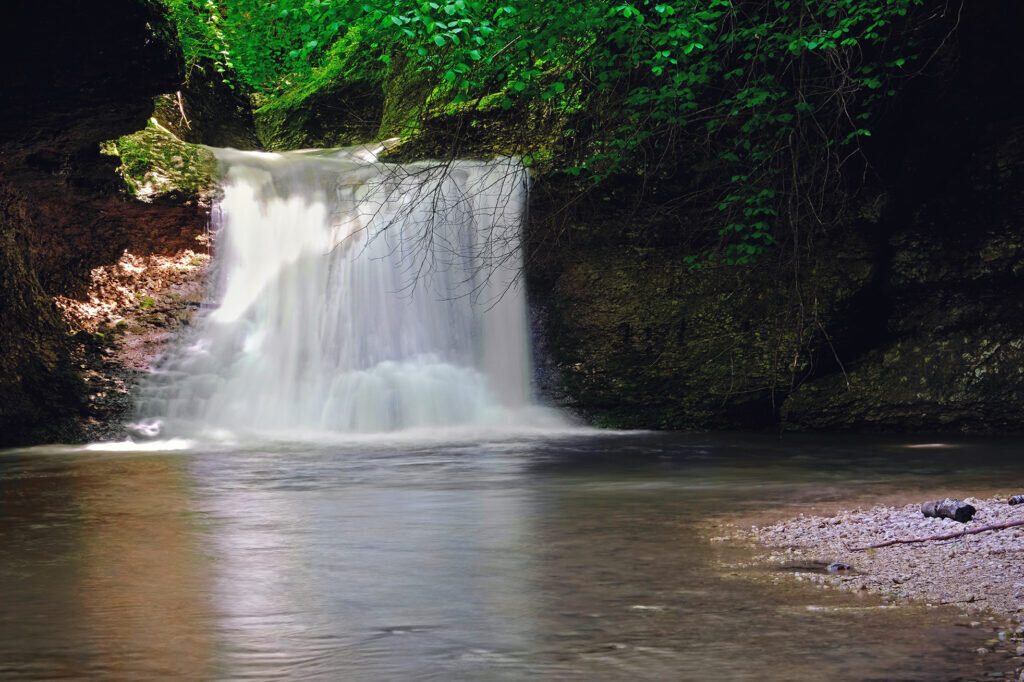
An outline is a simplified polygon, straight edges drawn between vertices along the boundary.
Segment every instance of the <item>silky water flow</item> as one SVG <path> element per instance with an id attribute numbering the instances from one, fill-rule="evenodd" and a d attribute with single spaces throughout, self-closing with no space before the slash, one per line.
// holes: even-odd
<path id="1" fill-rule="evenodd" d="M 140 392 L 138 429 L 149 434 L 285 431 L 368 433 L 451 426 L 513 426 L 558 420 L 532 402 L 529 331 L 521 275 L 520 229 L 527 189 L 526 171 L 514 159 L 392 165 L 379 163 L 371 150 L 276 154 L 217 150 L 223 173 L 223 196 L 213 214 L 217 243 L 207 303 L 194 328 L 156 365 L 148 383 Z"/>

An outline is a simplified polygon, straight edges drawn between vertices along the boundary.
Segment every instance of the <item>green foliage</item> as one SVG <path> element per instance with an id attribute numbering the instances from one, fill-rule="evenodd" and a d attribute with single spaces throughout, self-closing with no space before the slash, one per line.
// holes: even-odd
<path id="1" fill-rule="evenodd" d="M 155 298 L 144 294 L 140 292 L 135 294 L 136 299 L 138 300 L 140 309 L 145 310 L 151 309 L 155 307 L 156 302 Z"/>
<path id="2" fill-rule="evenodd" d="M 165 0 L 177 20 L 185 48 L 234 70 L 247 86 L 270 97 L 314 81 L 332 55 L 358 49 L 363 70 L 371 71 L 398 59 L 427 86 L 427 111 L 456 117 L 480 108 L 501 108 L 528 133 L 538 119 L 556 120 L 568 130 L 560 143 L 541 155 L 524 145 L 523 153 L 544 161 L 546 169 L 601 182 L 612 176 L 653 174 L 683 154 L 707 164 L 722 180 L 716 189 L 721 217 L 718 245 L 710 244 L 692 263 L 715 259 L 729 263 L 748 261 L 779 240 L 781 227 L 831 221 L 822 200 L 870 130 L 877 110 L 918 57 L 915 35 L 925 21 L 922 0 L 696 0 L 611 2 L 572 0 L 554 5 L 525 0 Z"/>
<path id="3" fill-rule="evenodd" d="M 205 60 L 212 64 L 217 71 L 222 74 L 226 82 L 233 86 L 228 77 L 234 66 L 230 58 L 229 42 L 224 29 L 224 14 L 221 1 L 215 0 L 162 0 L 163 4 L 167 7 L 175 24 L 186 60 L 186 67 L 189 72 Z"/>

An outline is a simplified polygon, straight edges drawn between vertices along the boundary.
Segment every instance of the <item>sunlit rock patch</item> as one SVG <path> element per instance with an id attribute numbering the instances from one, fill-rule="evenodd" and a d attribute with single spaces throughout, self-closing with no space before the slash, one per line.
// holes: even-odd
<path id="1" fill-rule="evenodd" d="M 117 157 L 122 161 L 118 171 L 136 198 L 147 201 L 160 196 L 174 193 L 206 200 L 214 185 L 211 180 L 216 174 L 216 162 L 212 154 L 202 146 L 184 142 L 151 117 L 145 129 L 102 144 L 102 153 Z"/>
<path id="2" fill-rule="evenodd" d="M 82 372 L 85 386 L 86 412 L 83 420 L 86 434 L 94 440 L 118 436 L 121 422 L 131 408 L 130 392 L 139 375 L 148 371 L 152 361 L 162 350 L 175 329 L 190 324 L 200 305 L 210 257 L 203 244 L 197 243 L 195 249 L 183 249 L 169 255 L 155 254 L 139 255 L 126 251 L 115 264 L 94 268 L 90 274 L 90 284 L 85 295 L 76 299 L 59 295 L 54 301 L 72 333 L 72 357 Z"/>

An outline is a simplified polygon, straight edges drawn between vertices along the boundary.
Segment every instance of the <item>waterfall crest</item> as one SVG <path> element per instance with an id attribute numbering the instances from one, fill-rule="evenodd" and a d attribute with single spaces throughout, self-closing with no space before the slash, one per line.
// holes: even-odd
<path id="1" fill-rule="evenodd" d="M 140 416 L 162 421 L 164 433 L 201 428 L 237 431 L 298 430 L 362 433 L 467 425 L 513 425 L 552 420 L 552 414 L 533 405 L 529 338 L 524 290 L 521 281 L 520 229 L 526 196 L 526 171 L 514 160 L 386 165 L 367 152 L 268 153 L 219 150 L 224 194 L 214 212 L 217 246 L 208 302 L 191 335 L 156 366 L 149 387 L 141 391 Z"/>

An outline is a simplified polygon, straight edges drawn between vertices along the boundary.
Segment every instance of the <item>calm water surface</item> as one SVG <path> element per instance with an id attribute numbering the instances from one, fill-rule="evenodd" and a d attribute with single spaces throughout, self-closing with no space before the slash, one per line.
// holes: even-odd
<path id="1" fill-rule="evenodd" d="M 706 436 L 669 433 L 507 439 L 491 442 L 268 443 L 209 446 L 170 444 L 184 449 L 115 452 L 54 447 L 0 452 L 0 680 L 975 680 L 1014 664 L 978 658 L 973 652 L 989 634 L 966 628 L 956 612 L 914 607 L 880 610 L 875 599 L 730 576 L 720 564 L 741 558 L 736 549 L 708 542 L 713 522 L 746 516 L 777 517 L 862 501 L 911 502 L 926 494 L 980 494 L 1023 479 L 1018 442 L 961 443 L 946 448 L 906 448 L 910 441 Z"/>

